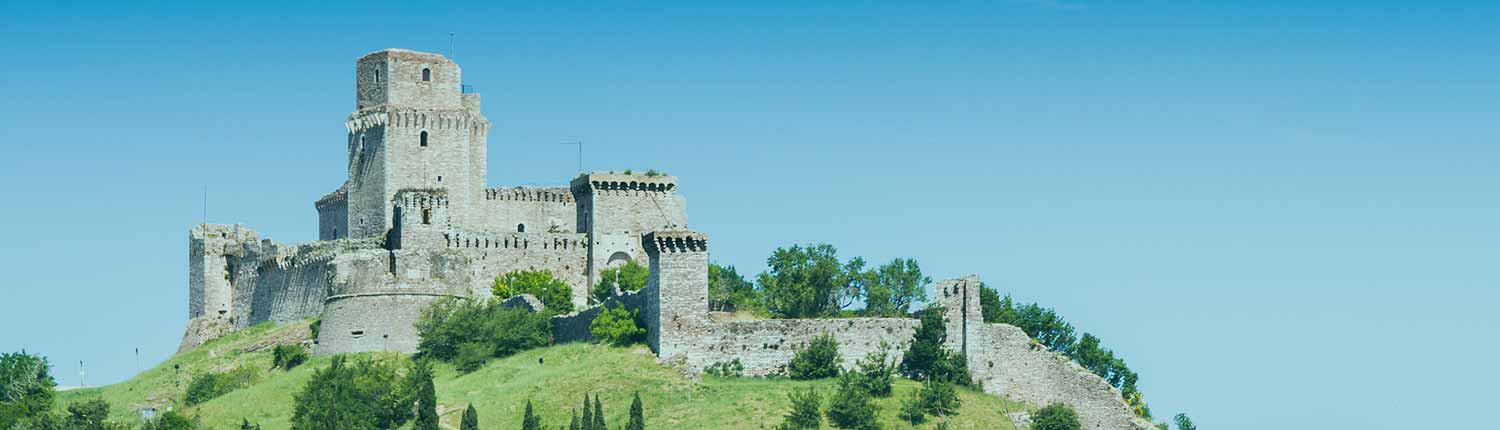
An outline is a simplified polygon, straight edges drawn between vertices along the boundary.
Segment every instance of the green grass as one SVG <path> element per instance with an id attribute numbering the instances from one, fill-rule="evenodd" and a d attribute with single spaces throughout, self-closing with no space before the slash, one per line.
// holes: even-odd
<path id="1" fill-rule="evenodd" d="M 756 378 L 706 378 L 696 381 L 658 364 L 645 347 L 618 348 L 574 343 L 527 351 L 489 364 L 476 372 L 460 376 L 450 365 L 437 364 L 435 383 L 444 427 L 456 428 L 463 409 L 472 402 L 478 411 L 482 430 L 518 429 L 525 402 L 531 400 L 548 428 L 567 425 L 571 408 L 579 408 L 585 393 L 600 395 L 610 427 L 623 427 L 633 393 L 641 393 L 649 429 L 747 429 L 774 428 L 790 406 L 786 395 L 794 388 L 814 386 L 827 397 L 833 390 L 834 380 L 802 381 Z M 291 371 L 270 370 L 271 347 L 246 352 L 251 348 L 306 333 L 305 323 L 286 326 L 258 326 L 209 343 L 120 384 L 60 393 L 59 408 L 71 401 L 101 396 L 110 403 L 117 419 L 129 419 L 142 404 L 163 404 L 181 396 L 191 372 L 231 369 L 244 363 L 264 370 L 256 384 L 185 410 L 188 416 L 196 417 L 205 429 L 233 429 L 245 418 L 270 430 L 288 429 L 294 395 L 303 388 L 313 371 L 328 366 L 330 357 L 318 357 Z M 980 393 L 960 389 L 963 404 L 959 414 L 949 418 L 955 429 L 1013 429 L 1003 413 L 1007 410 L 1018 410 L 1024 406 Z M 911 427 L 895 417 L 901 399 L 920 387 L 915 381 L 898 380 L 893 397 L 877 400 L 884 429 L 905 429 Z M 180 375 L 172 366 L 183 365 Z M 934 428 L 933 421 L 919 428 Z"/>

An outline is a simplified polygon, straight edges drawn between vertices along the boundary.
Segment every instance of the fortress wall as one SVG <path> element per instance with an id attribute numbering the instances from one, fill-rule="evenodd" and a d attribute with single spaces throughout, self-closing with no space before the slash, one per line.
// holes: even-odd
<path id="1" fill-rule="evenodd" d="M 267 255 L 260 262 L 256 277 L 249 318 L 243 326 L 253 325 L 265 321 L 288 322 L 316 316 L 322 311 L 323 303 L 334 276 L 332 261 L 335 256 L 334 249 L 329 249 L 327 241 L 315 243 L 285 247 L 270 243 L 263 247 Z"/>
<path id="2" fill-rule="evenodd" d="M 484 190 L 484 199 L 475 207 L 475 214 L 468 225 L 477 229 L 501 232 L 518 232 L 518 225 L 524 225 L 527 232 L 558 232 L 567 233 L 580 232 L 578 225 L 578 207 L 570 190 L 566 187 L 531 188 L 518 187 L 516 188 L 501 188 Z"/>
<path id="3" fill-rule="evenodd" d="M 678 343 L 679 353 L 673 356 L 662 356 L 663 361 L 679 360 L 689 368 L 697 372 L 712 364 L 739 359 L 744 366 L 746 375 L 761 376 L 781 372 L 791 360 L 797 348 L 803 347 L 815 337 L 828 333 L 837 340 L 845 369 L 853 367 L 856 361 L 867 354 L 880 351 L 883 343 L 894 360 L 900 361 L 901 352 L 910 341 L 915 330 L 920 324 L 917 320 L 896 318 L 843 318 L 839 319 L 786 319 L 737 321 L 711 324 L 689 333 L 679 333 L 687 336 Z"/>
<path id="4" fill-rule="evenodd" d="M 1084 429 L 1151 429 L 1151 424 L 1134 416 L 1120 393 L 1103 378 L 1090 372 L 1067 357 L 1051 351 L 1036 343 L 1020 328 L 1002 324 L 983 324 L 971 328 L 969 343 L 969 367 L 977 382 L 983 383 L 984 391 L 1039 406 L 1059 402 L 1069 404 L 1078 414 Z"/>
<path id="5" fill-rule="evenodd" d="M 648 264 L 648 257 L 641 243 L 641 236 L 652 231 L 685 229 L 688 223 L 685 207 L 685 199 L 676 193 L 676 178 L 668 175 L 648 176 L 637 174 L 592 173 L 575 179 L 570 186 L 581 201 L 579 213 L 579 230 L 591 232 L 591 279 L 597 277 L 600 271 L 625 259 L 633 260 L 643 265 Z"/>
<path id="6" fill-rule="evenodd" d="M 460 231 L 455 229 L 447 232 L 446 239 L 449 248 L 459 250 L 468 258 L 471 266 L 470 294 L 475 297 L 488 297 L 495 278 L 504 273 L 519 270 L 549 270 L 556 277 L 569 285 L 572 290 L 575 308 L 581 309 L 586 305 L 589 286 L 587 277 L 588 249 L 586 235 L 577 233 L 495 233 Z"/>
<path id="7" fill-rule="evenodd" d="M 349 235 L 348 220 L 347 183 L 337 190 L 318 200 L 315 204 L 319 220 L 319 240 L 335 240 Z"/>
<path id="8" fill-rule="evenodd" d="M 479 118 L 464 111 L 434 111 L 393 109 L 386 113 L 389 122 L 385 138 L 388 151 L 387 180 L 392 189 L 388 189 L 387 202 L 400 190 L 411 189 L 447 190 L 451 218 L 456 225 L 465 225 L 482 187 L 482 179 L 476 179 L 470 169 L 473 164 L 469 161 L 472 128 Z M 421 135 L 425 131 L 428 135 L 427 146 L 421 146 Z"/>
<path id="9" fill-rule="evenodd" d="M 375 293 L 335 296 L 329 298 L 326 307 L 322 310 L 323 320 L 314 354 L 325 355 L 349 352 L 380 351 L 416 352 L 419 338 L 413 323 L 418 319 L 421 310 L 445 295 L 439 294 L 405 292 L 401 293 Z"/>

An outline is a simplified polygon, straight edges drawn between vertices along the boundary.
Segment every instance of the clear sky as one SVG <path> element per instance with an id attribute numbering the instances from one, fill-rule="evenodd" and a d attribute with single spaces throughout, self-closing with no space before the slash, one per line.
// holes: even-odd
<path id="1" fill-rule="evenodd" d="M 134 347 L 147 367 L 173 354 L 186 319 L 187 229 L 203 219 L 202 189 L 207 185 L 209 222 L 240 222 L 282 242 L 316 239 L 315 199 L 338 186 L 346 175 L 344 119 L 354 106 L 354 59 L 388 46 L 449 53 L 449 32 L 456 32 L 456 56 L 491 121 L 489 185 L 561 184 L 575 173 L 575 152 L 555 142 L 583 140 L 586 170 L 660 169 L 679 177 L 693 228 L 711 235 L 714 259 L 754 274 L 774 247 L 820 240 L 874 261 L 911 256 L 935 279 L 973 273 L 1020 300 L 1054 307 L 1083 331 L 1096 333 L 1142 375 L 1141 388 L 1160 418 L 1185 410 L 1206 429 L 1477 428 L 1489 422 L 1496 384 L 1497 333 L 1500 155 L 1500 2 L 1218 2 L 1019 0 L 972 2 L 807 2 L 704 6 L 670 2 L 435 5 L 430 2 L 350 2 L 309 7 L 266 2 L 234 7 L 123 3 L 4 2 L 0 8 L 0 208 L 0 351 L 24 349 L 49 356 L 62 385 L 77 385 L 78 361 L 86 362 L 89 385 L 123 380 L 135 372 Z"/>

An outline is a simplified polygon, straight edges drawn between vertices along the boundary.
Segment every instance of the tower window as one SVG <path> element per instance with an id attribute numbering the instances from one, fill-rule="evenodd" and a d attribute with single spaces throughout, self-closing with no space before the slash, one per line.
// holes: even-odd
<path id="1" fill-rule="evenodd" d="M 422 219 L 422 224 L 427 225 L 431 225 L 432 209 L 428 208 L 424 208 L 421 213 Z"/>
<path id="2" fill-rule="evenodd" d="M 374 71 L 373 69 L 373 80 L 372 78 L 373 83 L 381 83 L 381 73 L 379 69 L 375 69 Z"/>
<path id="3" fill-rule="evenodd" d="M 421 147 L 428 147 L 428 132 L 423 130 L 420 134 L 420 143 L 419 143 Z"/>
<path id="4" fill-rule="evenodd" d="M 518 224 L 517 229 L 518 232 L 524 233 L 526 230 L 526 226 L 523 224 Z"/>
<path id="5" fill-rule="evenodd" d="M 431 71 L 429 68 L 426 68 L 422 69 L 422 81 L 426 82 L 430 82 L 431 80 Z"/>
<path id="6" fill-rule="evenodd" d="M 442 176 L 440 175 L 436 177 L 437 182 L 442 182 Z"/>

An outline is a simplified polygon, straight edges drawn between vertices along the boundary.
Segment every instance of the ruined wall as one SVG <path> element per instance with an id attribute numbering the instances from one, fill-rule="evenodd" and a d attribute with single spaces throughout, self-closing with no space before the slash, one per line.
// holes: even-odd
<path id="1" fill-rule="evenodd" d="M 189 292 L 188 315 L 190 319 L 204 317 L 229 319 L 234 311 L 234 287 L 231 275 L 235 271 L 234 262 L 242 253 L 243 245 L 258 243 L 258 236 L 255 231 L 236 225 L 204 224 L 193 227 L 190 231 L 189 244 Z"/>
<path id="2" fill-rule="evenodd" d="M 831 334 L 838 343 L 844 368 L 851 368 L 857 360 L 884 347 L 897 362 L 919 324 L 918 320 L 897 318 L 845 318 L 841 319 L 779 319 L 725 322 L 702 326 L 690 333 L 678 333 L 687 337 L 677 343 L 679 351 L 676 355 L 662 359 L 678 362 L 695 371 L 716 363 L 739 359 L 744 366 L 746 375 L 761 376 L 781 372 L 790 361 L 798 348 L 802 348 L 814 338 L 824 334 Z"/>
<path id="3" fill-rule="evenodd" d="M 519 232 L 522 225 L 526 232 L 549 232 L 570 233 L 579 232 L 577 221 L 578 207 L 569 188 L 565 187 L 531 188 L 526 187 L 486 189 L 484 198 L 476 208 L 476 216 L 465 227 L 498 232 Z"/>

